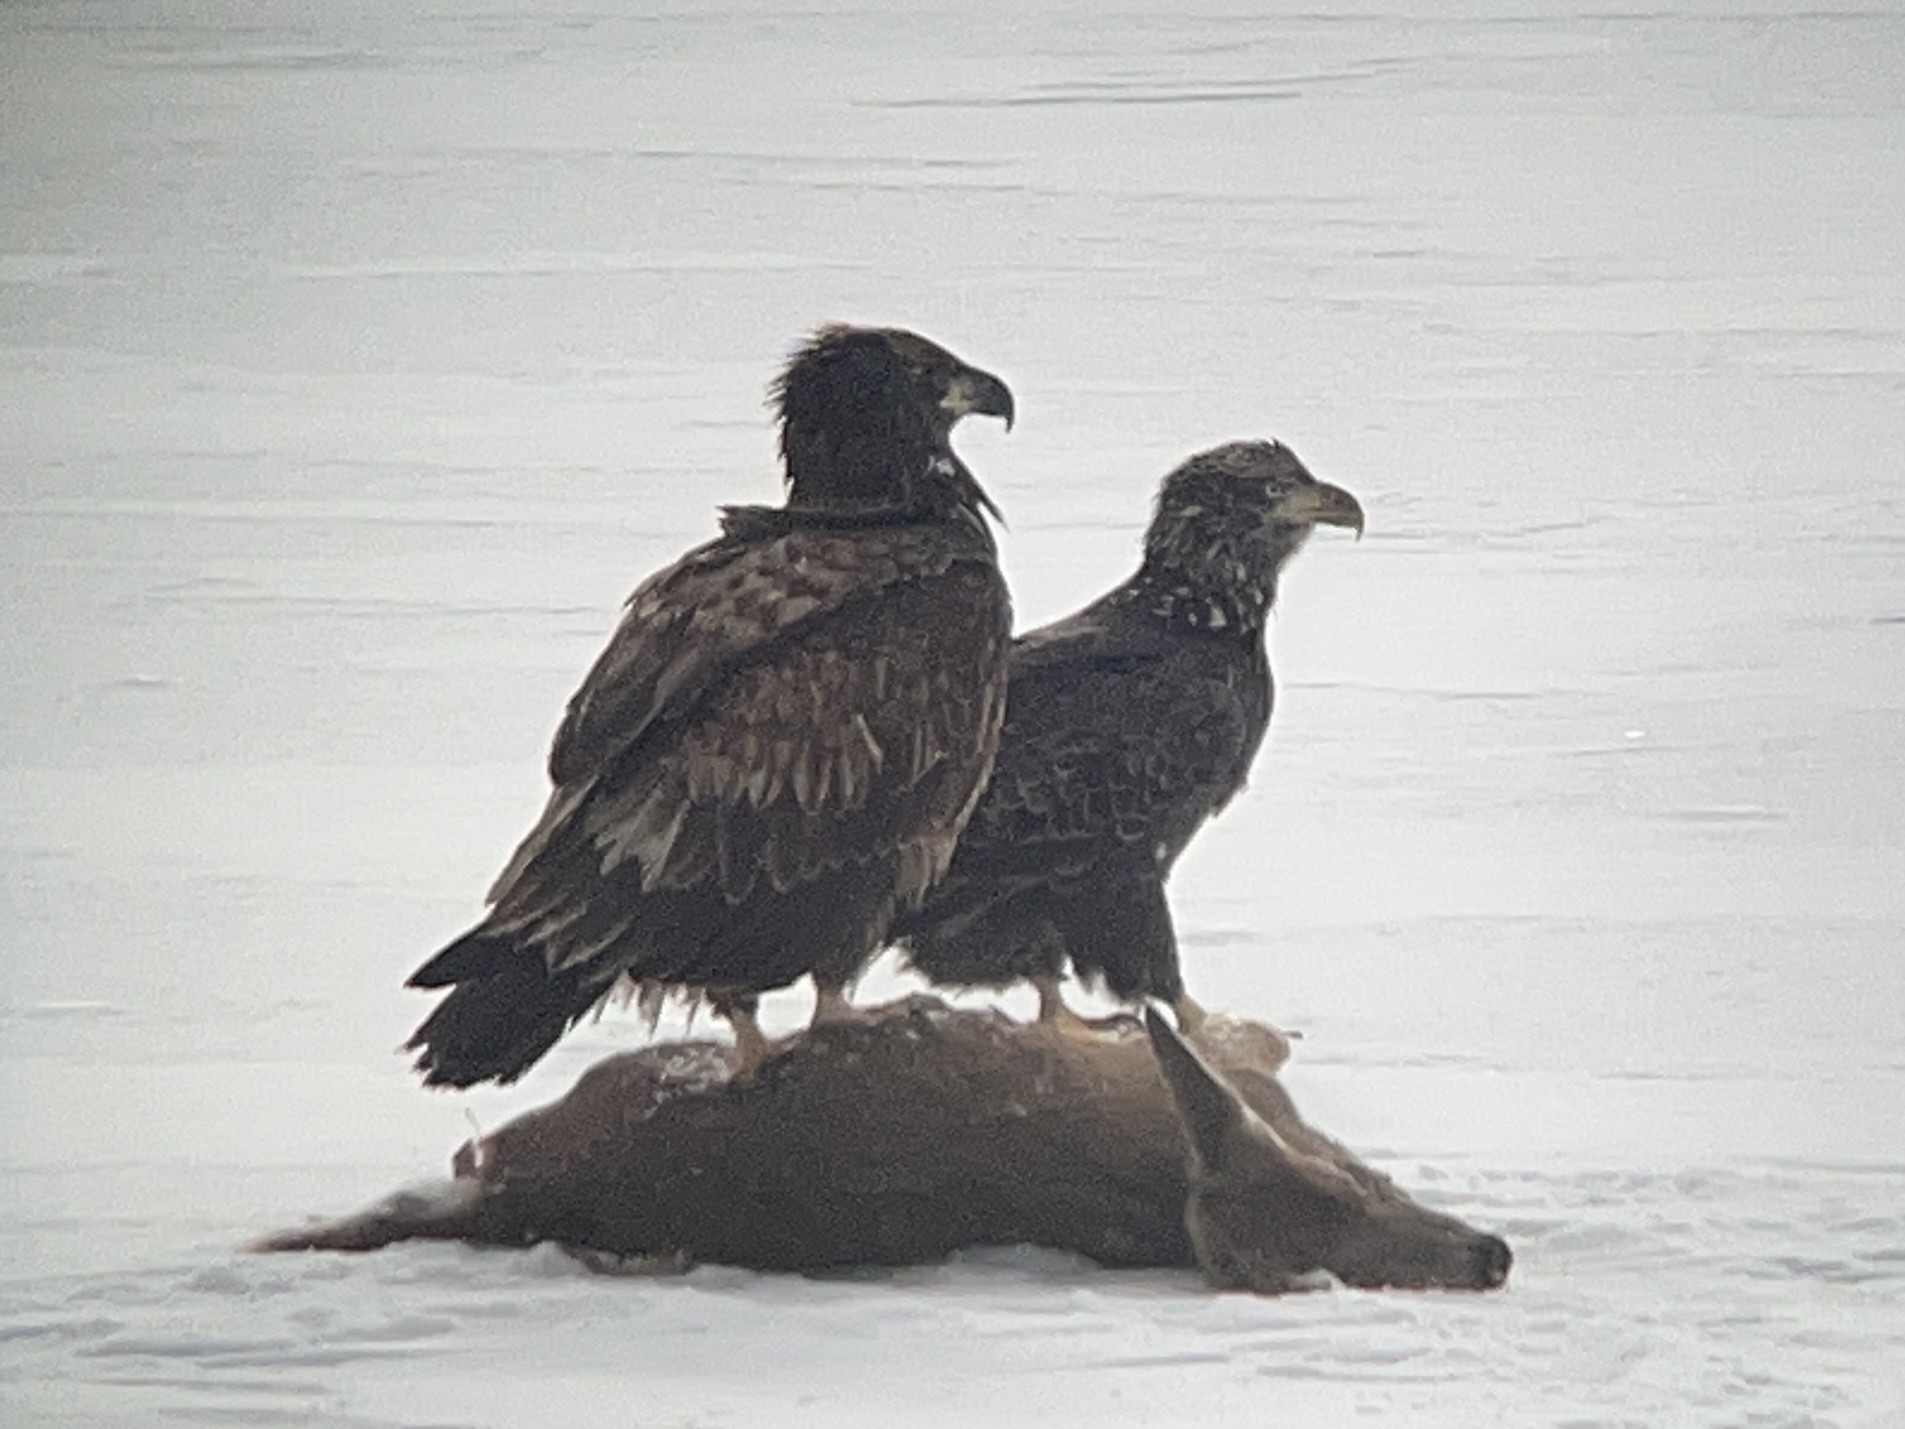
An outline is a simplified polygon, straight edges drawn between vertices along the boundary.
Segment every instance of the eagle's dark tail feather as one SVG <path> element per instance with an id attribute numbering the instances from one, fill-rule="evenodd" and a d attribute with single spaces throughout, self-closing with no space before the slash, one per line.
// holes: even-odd
<path id="1" fill-rule="evenodd" d="M 414 988 L 435 988 L 499 974 L 534 960 L 516 950 L 516 945 L 508 939 L 484 935 L 479 928 L 455 940 L 440 950 L 410 976 L 405 985 Z"/>
<path id="2" fill-rule="evenodd" d="M 412 987 L 455 985 L 404 1046 L 419 1053 L 415 1066 L 427 1086 L 465 1087 L 491 1079 L 503 1085 L 515 1081 L 540 1059 L 570 1027 L 593 1007 L 605 990 L 600 980 L 581 968 L 550 974 L 540 957 L 519 952 L 509 957 L 507 945 L 471 936 L 449 946 L 409 980 Z"/>

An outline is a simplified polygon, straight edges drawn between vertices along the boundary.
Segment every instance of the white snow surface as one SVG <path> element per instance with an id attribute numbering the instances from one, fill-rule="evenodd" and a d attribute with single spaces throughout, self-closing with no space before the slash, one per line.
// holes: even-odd
<path id="1" fill-rule="evenodd" d="M 1607 1426 L 1905 1425 L 1905 21 L 1896 5 L 1305 0 L 1301 6 L 687 4 L 637 14 L 568 0 L 17 0 L 0 7 L 0 872 L 0 1423 L 504 1426 L 1214 1423 Z M 547 737 L 636 580 L 712 530 L 715 505 L 778 495 L 763 385 L 797 334 L 830 317 L 914 325 L 1014 384 L 1019 430 L 971 424 L 960 443 L 1011 519 L 1003 540 L 1023 624 L 1060 616 L 1127 572 L 1158 476 L 1196 448 L 1275 435 L 1367 506 L 1368 538 L 1321 532 L 1287 578 L 1272 637 L 1280 705 L 1251 791 L 1195 844 L 1172 887 L 1192 986 L 1207 1003 L 1302 1031 L 1289 1083 L 1308 1115 L 1429 1200 L 1509 1238 L 1519 1259 L 1502 1294 L 1211 1295 L 1189 1274 L 1115 1274 L 1036 1251 L 998 1251 L 888 1277 L 818 1281 L 705 1268 L 680 1279 L 603 1279 L 559 1256 L 420 1244 L 362 1257 L 244 1255 L 246 1237 L 440 1174 L 465 1134 L 560 1094 L 591 1060 L 648 1036 L 631 1015 L 583 1027 L 516 1089 L 426 1095 L 394 1049 L 430 1004 L 401 980 L 462 926 L 540 802 Z M 796 990 L 772 1002 L 777 1026 L 806 1015 Z M 862 996 L 905 986 L 883 963 Z"/>

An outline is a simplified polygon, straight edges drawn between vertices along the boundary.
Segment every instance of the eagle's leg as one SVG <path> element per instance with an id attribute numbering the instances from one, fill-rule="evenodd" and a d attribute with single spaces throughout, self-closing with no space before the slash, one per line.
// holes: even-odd
<path id="1" fill-rule="evenodd" d="M 1078 1038 L 1092 1038 L 1097 1035 L 1091 1025 L 1067 1006 L 1062 996 L 1060 973 L 1044 972 L 1032 975 L 1029 979 L 1039 998 L 1038 1023 L 1050 1026 L 1061 1035 Z"/>
<path id="2" fill-rule="evenodd" d="M 850 1000 L 844 985 L 836 985 L 816 979 L 816 1000 L 811 1022 L 816 1026 L 831 1023 L 854 1023 L 869 1021 L 869 1014 L 855 1007 Z"/>
<path id="3" fill-rule="evenodd" d="M 771 1044 L 761 1029 L 757 1017 L 759 999 L 757 994 L 725 991 L 709 994 L 709 1001 L 715 1011 L 729 1023 L 735 1039 L 736 1061 L 731 1080 L 738 1082 L 750 1082 L 771 1049 Z"/>
<path id="4" fill-rule="evenodd" d="M 1195 1000 L 1180 990 L 1171 1004 L 1179 1032 L 1187 1036 L 1193 1036 L 1204 1026 L 1210 1014 Z"/>

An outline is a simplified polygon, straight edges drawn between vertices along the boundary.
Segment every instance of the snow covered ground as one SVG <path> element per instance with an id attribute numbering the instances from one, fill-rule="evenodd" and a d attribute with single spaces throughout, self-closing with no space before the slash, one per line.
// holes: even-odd
<path id="1" fill-rule="evenodd" d="M 1583 0 L 1244 7 L 730 5 L 633 16 L 565 1 L 16 0 L 0 8 L 0 873 L 0 1421 L 10 1425 L 840 1425 L 953 1422 L 1875 1426 L 1905 1423 L 1905 24 L 1895 6 L 1592 8 Z M 400 980 L 464 922 L 539 803 L 546 738 L 633 582 L 709 530 L 715 504 L 776 495 L 762 385 L 794 336 L 830 316 L 914 325 L 1014 383 L 1020 429 L 970 429 L 962 447 L 1012 518 L 1005 545 L 1025 622 L 1059 615 L 1128 570 L 1155 478 L 1188 451 L 1232 436 L 1279 435 L 1369 509 L 1366 541 L 1322 533 L 1288 580 L 1274 638 L 1281 706 L 1253 791 L 1194 847 L 1173 890 L 1199 996 L 1304 1031 L 1289 1081 L 1308 1115 L 1421 1193 L 1512 1240 L 1520 1258 L 1501 1295 L 1210 1296 L 1187 1275 L 1116 1275 L 1021 1251 L 870 1281 L 807 1282 L 707 1269 L 675 1282 L 591 1278 L 558 1256 L 416 1246 L 368 1257 L 248 1258 L 243 1238 L 440 1172 L 466 1131 L 557 1095 L 592 1058 L 644 1036 L 631 1018 L 585 1028 L 511 1092 L 425 1096 L 393 1049 L 428 1005 Z"/>

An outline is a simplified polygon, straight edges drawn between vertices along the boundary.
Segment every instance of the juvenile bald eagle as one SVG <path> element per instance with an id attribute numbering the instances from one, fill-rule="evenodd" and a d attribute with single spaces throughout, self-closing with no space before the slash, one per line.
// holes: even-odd
<path id="1" fill-rule="evenodd" d="M 993 763 L 1002 715 L 1010 607 L 985 513 L 997 511 L 948 443 L 953 424 L 972 411 L 1012 420 L 1012 396 L 1001 381 L 908 331 L 825 327 L 795 353 L 773 387 L 788 491 L 784 507 L 726 509 L 721 534 L 637 588 L 616 634 L 571 701 L 548 760 L 554 789 L 543 814 L 491 890 L 489 915 L 413 974 L 410 986 L 452 989 L 408 1042 L 429 1085 L 517 1079 L 620 978 L 702 992 L 733 1024 L 745 1069 L 766 1052 L 753 1012 L 760 993 L 812 973 L 820 994 L 817 1019 L 845 1012 L 844 988 L 886 937 L 895 908 L 912 905 L 941 876 Z"/>
<path id="2" fill-rule="evenodd" d="M 950 873 L 917 910 L 901 913 L 892 930 L 916 967 L 935 983 L 998 986 L 1030 978 L 1040 992 L 1042 1019 L 1064 1015 L 1057 984 L 1065 963 L 1126 1001 L 1154 997 L 1172 1003 L 1181 1024 L 1194 1027 L 1204 1014 L 1185 993 L 1165 884 L 1174 863 L 1201 825 L 1240 791 L 1267 729 L 1274 697 L 1265 630 L 1281 571 L 1318 523 L 1363 529 L 1363 511 L 1349 492 L 1317 481 L 1288 448 L 1273 442 L 1239 442 L 1195 454 L 1163 479 L 1138 572 L 1082 611 L 1017 639 L 1011 648 L 1006 723 L 992 779 L 958 846 Z"/>

